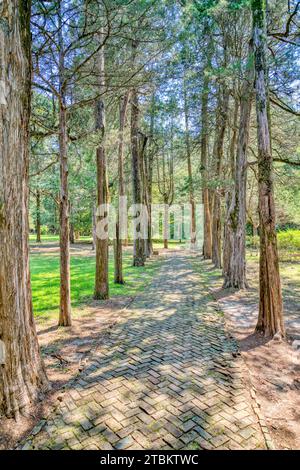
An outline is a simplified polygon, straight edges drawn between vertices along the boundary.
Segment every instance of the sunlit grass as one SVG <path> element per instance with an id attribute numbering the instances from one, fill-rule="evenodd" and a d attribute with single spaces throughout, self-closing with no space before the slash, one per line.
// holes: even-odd
<path id="1" fill-rule="evenodd" d="M 59 241 L 59 235 L 48 234 L 46 235 L 42 235 L 41 238 L 41 244 L 46 244 L 55 242 L 58 243 Z M 170 249 L 176 247 L 180 247 L 180 246 L 184 247 L 185 243 L 189 243 L 182 241 L 181 243 L 177 240 L 169 240 L 168 244 Z M 79 239 L 80 240 L 76 240 L 74 247 L 76 247 L 76 243 L 89 243 L 93 242 L 91 236 L 85 236 L 81 235 Z M 164 245 L 163 240 L 156 240 L 152 243 L 155 249 L 163 248 Z M 31 234 L 30 233 L 29 238 L 30 245 L 35 245 L 39 246 L 39 243 L 36 242 L 36 236 L 35 234 Z"/>
<path id="2" fill-rule="evenodd" d="M 47 234 L 45 235 L 41 235 L 41 244 L 46 244 L 50 242 L 59 242 L 59 235 L 51 234 Z M 36 234 L 30 234 L 29 236 L 29 240 L 30 244 L 35 244 L 39 245 L 36 241 Z M 91 242 L 92 240 L 93 239 L 89 236 L 82 236 L 81 234 L 79 242 Z"/>
<path id="3" fill-rule="evenodd" d="M 57 312 L 59 305 L 59 292 L 60 286 L 59 263 L 59 255 L 32 253 L 30 261 L 32 289 L 34 313 L 39 316 L 53 312 Z M 110 255 L 109 272 L 109 276 L 110 296 L 133 296 L 147 284 L 153 277 L 158 269 L 160 264 L 160 260 L 152 260 L 147 262 L 144 267 L 132 267 L 132 254 L 124 252 L 123 261 L 125 284 L 123 285 L 114 284 L 113 259 Z M 76 254 L 71 256 L 71 295 L 72 307 L 76 307 L 93 300 L 94 281 L 95 271 L 95 260 L 94 256 L 85 254 L 80 255 Z"/>

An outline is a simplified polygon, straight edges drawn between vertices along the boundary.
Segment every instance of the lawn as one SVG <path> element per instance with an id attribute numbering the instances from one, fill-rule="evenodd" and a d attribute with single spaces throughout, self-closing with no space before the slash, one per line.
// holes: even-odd
<path id="1" fill-rule="evenodd" d="M 35 315 L 41 317 L 43 316 L 48 317 L 55 313 L 56 314 L 59 307 L 59 288 L 60 284 L 59 267 L 59 254 L 49 254 L 31 253 L 30 262 L 33 303 L 34 311 Z M 124 252 L 123 265 L 125 281 L 125 285 L 119 285 L 115 284 L 113 279 L 114 273 L 112 256 L 110 256 L 109 271 L 110 296 L 133 296 L 147 284 L 153 277 L 160 266 L 161 260 L 152 260 L 147 262 L 144 267 L 132 267 L 132 254 L 129 252 Z M 72 307 L 77 307 L 83 304 L 92 302 L 93 298 L 95 267 L 95 258 L 91 255 L 86 253 L 82 255 L 71 255 L 71 293 Z"/>
<path id="2" fill-rule="evenodd" d="M 59 242 L 59 235 L 51 234 L 44 234 L 46 235 L 41 235 L 41 242 L 42 244 L 46 244 L 50 242 Z M 92 240 L 93 239 L 89 236 L 80 236 L 80 242 L 91 242 Z M 29 240 L 30 244 L 36 244 L 36 234 L 30 234 L 29 236 Z"/>
<path id="3" fill-rule="evenodd" d="M 46 235 L 42 235 L 41 238 L 41 244 L 45 244 L 52 243 L 54 242 L 59 243 L 59 235 L 52 234 L 48 234 Z M 181 243 L 177 240 L 169 240 L 168 245 L 169 243 L 169 248 L 177 247 L 182 246 L 186 243 L 188 244 L 188 241 L 182 241 Z M 90 243 L 93 241 L 92 240 L 91 236 L 85 236 L 81 235 L 79 240 L 77 240 L 77 243 Z M 163 240 L 154 240 L 153 245 L 155 249 L 163 248 L 164 245 Z M 36 234 L 30 234 L 29 237 L 29 241 L 30 245 L 39 245 L 36 241 Z"/>

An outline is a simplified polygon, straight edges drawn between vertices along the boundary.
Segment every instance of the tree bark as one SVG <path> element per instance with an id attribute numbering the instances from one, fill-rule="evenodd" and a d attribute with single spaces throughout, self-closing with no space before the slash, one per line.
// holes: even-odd
<path id="1" fill-rule="evenodd" d="M 260 265 L 259 280 L 260 287 L 259 314 L 256 329 L 267 336 L 285 336 L 281 287 L 275 221 L 275 211 L 273 181 L 273 172 L 270 131 L 270 124 L 268 116 L 268 84 L 266 50 L 267 46 L 266 19 L 266 5 L 265 0 L 252 0 L 253 28 L 253 38 L 255 65 L 255 85 L 258 147 L 258 172 L 260 227 Z"/>
<path id="2" fill-rule="evenodd" d="M 216 163 L 216 168 L 215 175 L 218 180 L 218 186 L 220 186 L 220 182 L 222 169 L 224 139 L 228 116 L 228 103 L 229 95 L 224 85 L 222 85 L 219 90 L 216 123 L 216 134 L 214 146 L 214 156 Z M 221 199 L 220 188 L 218 187 L 214 192 L 213 198 L 212 217 L 212 261 L 217 268 L 222 268 L 221 249 Z"/>
<path id="3" fill-rule="evenodd" d="M 209 78 L 208 71 L 211 65 L 211 56 L 212 50 L 210 43 L 208 47 L 207 63 L 204 69 L 203 78 L 203 87 L 201 101 L 201 166 L 202 188 L 202 197 L 204 221 L 203 255 L 204 259 L 212 259 L 212 233 L 211 214 L 209 200 L 209 189 L 207 185 L 208 181 L 208 135 L 209 129 L 208 110 Z M 207 33 L 207 27 L 205 31 Z"/>
<path id="4" fill-rule="evenodd" d="M 166 157 L 165 151 L 162 156 L 162 174 L 159 168 L 159 163 L 157 160 L 157 175 L 158 189 L 163 198 L 164 207 L 163 208 L 163 217 L 162 221 L 163 229 L 163 234 L 164 248 L 168 250 L 169 228 L 169 207 L 172 205 L 174 196 L 174 168 L 173 157 L 174 159 L 173 150 L 173 116 L 171 119 L 171 142 L 170 155 Z"/>
<path id="5" fill-rule="evenodd" d="M 152 199 L 153 173 L 154 153 L 154 149 L 153 140 L 154 134 L 155 112 L 155 95 L 153 92 L 151 103 L 150 126 L 150 140 L 148 145 L 148 149 L 146 165 L 147 171 L 148 198 L 148 237 L 147 239 L 148 243 L 148 247 L 149 257 L 153 254 L 152 229 Z"/>
<path id="6" fill-rule="evenodd" d="M 28 224 L 28 170 L 29 162 L 28 155 L 31 84 L 30 50 L 31 46 L 30 33 L 30 1 L 4 0 L 0 5 L 1 22 L 0 27 L 0 79 L 3 93 L 0 97 L 0 268 L 0 415 L 17 418 L 30 404 L 49 388 L 44 366 L 40 353 L 33 316 L 29 267 Z"/>
<path id="7" fill-rule="evenodd" d="M 138 127 L 139 123 L 139 107 L 137 90 L 134 88 L 131 92 L 131 144 L 132 166 L 132 181 L 133 203 L 136 207 L 133 216 L 133 221 L 137 228 L 134 231 L 134 237 L 133 244 L 134 242 L 133 259 L 133 266 L 144 266 L 145 258 L 144 248 L 145 246 L 143 237 L 141 224 L 135 220 L 141 215 L 142 195 L 142 181 L 140 157 L 139 144 L 139 131 Z M 133 58 L 132 62 L 134 63 L 137 47 L 136 41 L 133 41 L 132 46 L 132 54 Z"/>
<path id="8" fill-rule="evenodd" d="M 36 241 L 37 243 L 41 243 L 41 225 L 40 206 L 40 191 L 38 188 L 36 191 Z"/>
<path id="9" fill-rule="evenodd" d="M 94 295 L 95 299 L 103 300 L 109 298 L 109 280 L 108 276 L 109 260 L 109 244 L 107 228 L 104 228 L 107 236 L 99 236 L 98 228 L 104 224 L 104 220 L 108 215 L 108 187 L 107 168 L 105 148 L 105 106 L 104 99 L 101 97 L 96 104 L 96 128 L 99 132 L 99 137 L 101 140 L 96 152 L 97 170 L 97 208 L 96 217 L 97 225 L 96 248 L 96 262 L 95 285 L 95 291 Z M 104 47 L 101 47 L 98 54 L 99 91 L 100 95 L 105 92 L 105 66 Z M 103 30 L 100 34 L 100 41 L 103 34 Z"/>
<path id="10" fill-rule="evenodd" d="M 59 146 L 60 168 L 60 303 L 59 326 L 71 326 L 71 303 L 70 280 L 70 258 L 69 235 L 69 202 L 68 179 L 68 166 L 67 119 L 65 79 L 65 64 L 63 38 L 62 23 L 62 15 L 61 6 L 59 6 L 58 19 L 59 17 L 59 27 L 58 31 L 59 39 L 59 91 L 60 95 L 59 106 Z"/>
<path id="11" fill-rule="evenodd" d="M 74 227 L 73 223 L 70 223 L 70 234 L 69 238 L 70 240 L 70 244 L 75 244 L 75 240 Z"/>
<path id="12" fill-rule="evenodd" d="M 120 99 L 119 112 L 119 126 L 118 159 L 119 194 L 119 197 L 117 213 L 116 234 L 116 239 L 114 242 L 114 257 L 115 261 L 114 282 L 120 284 L 124 284 L 124 281 L 122 265 L 122 235 L 121 228 L 123 228 L 123 233 L 127 239 L 127 226 L 126 207 L 124 207 L 124 198 L 126 195 L 124 173 L 124 154 L 123 150 L 124 146 L 124 130 L 126 117 L 126 113 L 129 97 L 129 93 L 127 93 Z M 125 227 L 126 234 L 124 234 L 124 229 Z"/>
<path id="13" fill-rule="evenodd" d="M 131 94 L 131 142 L 132 164 L 132 170 L 133 202 L 136 208 L 133 218 L 135 219 L 140 216 L 141 212 L 142 197 L 141 178 L 140 170 L 141 170 L 138 136 L 138 115 L 139 117 L 138 100 L 136 90 L 133 90 Z M 141 224 L 137 223 L 134 235 L 134 242 L 133 265 L 136 266 L 143 266 L 145 261 L 144 250 L 144 240 L 142 239 Z"/>
<path id="14" fill-rule="evenodd" d="M 228 263 L 224 270 L 224 288 L 232 288 L 243 289 L 247 287 L 246 270 L 246 193 L 247 171 L 247 154 L 251 112 L 251 108 L 253 93 L 254 71 L 252 61 L 253 51 L 252 44 L 250 44 L 249 51 L 246 77 L 245 77 L 241 92 L 239 129 L 235 167 L 235 184 L 227 219 L 228 229 L 228 237 L 230 237 Z"/>
<path id="15" fill-rule="evenodd" d="M 232 131 L 229 148 L 229 161 L 231 185 L 227 190 L 225 196 L 225 218 L 224 229 L 223 252 L 223 274 L 225 277 L 230 267 L 230 258 L 232 251 L 232 245 L 233 239 L 232 226 L 230 222 L 230 212 L 231 206 L 235 197 L 234 187 L 235 179 L 235 158 L 237 139 L 237 127 L 239 107 L 239 99 L 237 95 L 237 91 L 235 88 L 234 106 L 232 124 L 231 122 Z"/>
<path id="16" fill-rule="evenodd" d="M 188 106 L 187 95 L 186 82 L 184 77 L 183 89 L 184 99 L 184 108 L 185 130 L 186 151 L 187 159 L 188 172 L 189 194 L 189 198 L 191 213 L 191 249 L 195 249 L 196 243 L 196 220 L 194 190 L 193 177 L 192 173 L 191 152 L 190 140 L 189 125 Z"/>
<path id="17" fill-rule="evenodd" d="M 167 195 L 164 199 L 164 207 L 163 226 L 163 230 L 164 248 L 167 249 L 168 249 L 169 229 L 169 201 Z"/>
<path id="18" fill-rule="evenodd" d="M 139 153 L 140 171 L 141 177 L 142 197 L 142 201 L 144 213 L 147 218 L 149 218 L 148 212 L 149 208 L 148 180 L 146 148 L 148 140 L 148 137 L 143 134 L 139 131 Z M 148 238 L 149 234 L 149 220 L 145 228 L 144 249 L 144 258 L 150 257 L 149 240 Z"/>
<path id="19" fill-rule="evenodd" d="M 93 205 L 92 210 L 92 250 L 93 252 L 96 248 L 96 213 L 96 209 Z"/>

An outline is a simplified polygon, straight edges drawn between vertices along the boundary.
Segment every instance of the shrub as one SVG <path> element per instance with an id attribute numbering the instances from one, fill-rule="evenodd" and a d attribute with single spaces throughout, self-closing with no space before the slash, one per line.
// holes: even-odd
<path id="1" fill-rule="evenodd" d="M 279 250 L 283 250 L 296 251 L 300 250 L 300 230 L 294 229 L 287 230 L 278 232 L 277 236 L 278 242 L 278 246 Z M 246 236 L 246 245 L 251 248 L 259 248 L 259 236 Z"/>
<path id="2" fill-rule="evenodd" d="M 41 234 L 43 235 L 47 235 L 49 233 L 49 229 L 47 225 L 41 225 Z"/>
<path id="3" fill-rule="evenodd" d="M 278 243 L 279 249 L 298 250 L 300 250 L 300 230 L 293 229 L 289 229 L 289 230 L 279 232 L 278 235 Z"/>

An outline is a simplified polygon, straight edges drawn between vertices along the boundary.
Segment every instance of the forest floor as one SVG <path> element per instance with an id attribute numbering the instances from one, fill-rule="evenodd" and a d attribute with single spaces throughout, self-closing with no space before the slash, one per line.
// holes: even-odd
<path id="1" fill-rule="evenodd" d="M 26 448 L 150 448 L 263 448 L 269 438 L 268 429 L 277 448 L 299 449 L 299 366 L 297 353 L 290 344 L 299 336 L 299 269 L 291 263 L 285 263 L 281 266 L 289 343 L 275 343 L 252 334 L 257 312 L 257 258 L 253 255 L 249 260 L 250 289 L 243 293 L 223 291 L 220 273 L 199 257 L 180 250 L 175 245 L 172 251 L 160 250 L 160 257 L 154 257 L 140 273 L 138 288 L 129 282 L 128 295 L 115 291 L 111 300 L 104 302 L 89 301 L 75 306 L 72 329 L 57 328 L 55 316 L 42 310 L 36 315 L 38 334 L 52 389 L 47 398 L 32 410 L 32 414 L 21 419 L 17 426 L 10 420 L 0 421 L 0 448 L 13 448 L 21 438 Z M 57 247 L 47 245 L 32 248 L 33 256 L 57 256 Z M 72 247 L 72 257 L 91 258 L 90 248 L 85 245 Z M 130 247 L 124 255 L 130 257 Z M 264 428 L 263 416 L 269 428 Z M 39 286 L 42 279 L 35 278 Z M 262 406 L 257 408 L 257 398 Z"/>
<path id="2" fill-rule="evenodd" d="M 281 263 L 281 273 L 283 292 L 285 321 L 287 337 L 287 341 L 281 342 L 266 339 L 260 335 L 254 333 L 256 323 L 258 315 L 258 257 L 256 253 L 252 253 L 248 256 L 247 267 L 249 289 L 237 292 L 222 289 L 222 279 L 219 271 L 211 269 L 211 264 L 207 266 L 209 279 L 214 286 L 211 290 L 225 316 L 227 325 L 239 344 L 240 350 L 248 368 L 251 382 L 256 391 L 257 396 L 273 441 L 277 449 L 300 449 L 300 309 L 300 273 L 299 262 L 290 260 Z"/>

